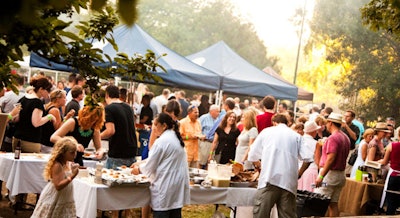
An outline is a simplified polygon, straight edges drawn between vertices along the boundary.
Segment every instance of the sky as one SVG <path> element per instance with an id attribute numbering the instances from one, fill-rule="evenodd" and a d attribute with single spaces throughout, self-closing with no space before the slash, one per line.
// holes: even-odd
<path id="1" fill-rule="evenodd" d="M 297 53 L 297 49 L 299 42 L 299 36 L 294 25 L 289 20 L 295 13 L 296 8 L 303 8 L 305 3 L 306 3 L 307 16 L 312 16 L 313 0 L 234 0 L 230 0 L 238 7 L 242 14 L 254 24 L 256 31 L 261 39 L 263 40 L 268 50 L 268 56 L 272 55 L 277 56 L 280 58 L 279 64 L 283 67 L 283 76 L 290 81 L 292 81 L 294 71 Z M 302 38 L 307 37 L 305 33 Z"/>

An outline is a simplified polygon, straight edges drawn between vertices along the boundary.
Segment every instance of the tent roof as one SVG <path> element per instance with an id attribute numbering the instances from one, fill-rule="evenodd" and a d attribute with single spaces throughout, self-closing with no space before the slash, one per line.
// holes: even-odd
<path id="1" fill-rule="evenodd" d="M 298 87 L 298 100 L 314 101 L 313 100 L 313 93 L 306 90 L 300 87 Z M 267 67 L 263 69 L 264 72 L 280 80 L 289 84 L 291 84 L 289 81 L 285 80 L 282 76 L 277 73 L 270 67 Z"/>
<path id="2" fill-rule="evenodd" d="M 159 59 L 158 63 L 164 67 L 168 71 L 165 74 L 161 69 L 157 69 L 156 75 L 160 76 L 163 80 L 161 85 L 202 90 L 214 91 L 219 89 L 220 81 L 220 76 L 217 74 L 194 63 L 165 46 L 156 40 L 143 30 L 137 25 L 130 27 L 123 25 L 114 29 L 112 33 L 116 44 L 118 45 L 119 51 L 117 52 L 113 49 L 112 45 L 108 43 L 104 44 L 104 45 L 98 42 L 94 43 L 94 47 L 102 47 L 104 53 L 109 55 L 112 58 L 122 52 L 128 54 L 131 58 L 135 53 L 144 54 L 149 50 L 152 50 L 157 56 L 161 56 L 163 54 L 168 54 Z M 49 61 L 40 57 L 36 54 L 31 54 L 31 59 L 30 66 L 63 71 L 71 71 L 71 68 L 67 66 L 53 63 L 49 67 Z"/>
<path id="3" fill-rule="evenodd" d="M 267 95 L 271 95 L 278 99 L 297 100 L 297 87 L 293 85 L 283 82 L 265 73 L 251 64 L 241 57 L 222 41 L 221 41 L 203 50 L 191 55 L 187 56 L 187 58 L 200 65 L 217 73 L 222 76 L 221 88 L 224 92 L 241 95 L 245 95 L 263 97 Z"/>

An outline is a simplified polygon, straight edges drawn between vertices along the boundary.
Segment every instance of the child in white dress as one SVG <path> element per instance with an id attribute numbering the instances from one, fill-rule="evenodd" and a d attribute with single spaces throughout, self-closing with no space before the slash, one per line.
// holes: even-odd
<path id="1" fill-rule="evenodd" d="M 73 163 L 77 150 L 77 143 L 75 139 L 71 137 L 64 137 L 55 144 L 50 158 L 44 170 L 44 178 L 49 181 L 49 182 L 42 191 L 39 200 L 31 217 L 36 218 L 49 218 L 53 217 L 62 218 L 76 218 L 76 211 L 73 193 L 72 181 L 78 173 L 79 164 Z"/>

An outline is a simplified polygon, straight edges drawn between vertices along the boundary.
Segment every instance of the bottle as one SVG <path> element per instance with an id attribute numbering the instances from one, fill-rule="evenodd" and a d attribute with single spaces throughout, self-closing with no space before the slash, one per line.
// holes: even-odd
<path id="1" fill-rule="evenodd" d="M 103 163 L 99 162 L 97 162 L 96 165 L 95 175 L 95 179 L 94 182 L 98 184 L 102 184 L 102 175 Z"/>
<path id="2" fill-rule="evenodd" d="M 17 144 L 15 148 L 15 154 L 14 159 L 20 159 L 21 149 L 21 143 L 20 145 L 21 141 L 22 140 L 18 140 Z"/>

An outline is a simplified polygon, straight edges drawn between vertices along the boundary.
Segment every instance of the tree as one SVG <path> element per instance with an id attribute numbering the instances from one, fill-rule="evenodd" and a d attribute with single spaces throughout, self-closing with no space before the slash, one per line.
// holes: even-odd
<path id="1" fill-rule="evenodd" d="M 396 0 L 371 0 L 368 4 L 364 5 L 361 9 L 363 24 L 367 26 L 374 31 L 384 30 L 389 33 L 394 35 L 399 41 L 400 37 L 400 1 Z"/>
<path id="2" fill-rule="evenodd" d="M 18 0 L 9 5 L 5 4 L 0 15 L 0 31 L 1 35 L 0 52 L 0 88 L 6 87 L 17 91 L 15 85 L 15 76 L 9 73 L 12 67 L 18 67 L 15 61 L 22 60 L 23 48 L 26 47 L 28 51 L 36 53 L 54 62 L 66 64 L 77 70 L 87 78 L 87 84 L 93 94 L 98 88 L 99 78 L 108 79 L 115 72 L 132 79 L 137 78 L 158 80 L 149 72 L 159 66 L 155 54 L 150 51 L 144 56 L 129 57 L 121 53 L 114 61 L 108 55 L 104 61 L 102 50 L 92 48 L 92 40 L 107 41 L 114 45 L 115 50 L 119 49 L 112 37 L 105 37 L 119 22 L 113 8 L 106 4 L 106 0 L 97 0 L 39 1 L 35 0 L 27 1 Z M 119 14 L 126 23 L 133 24 L 137 16 L 136 9 L 137 0 L 119 0 L 118 5 Z M 90 12 L 94 15 L 86 22 L 80 22 L 76 27 L 79 31 L 79 35 L 67 29 L 73 24 L 73 20 L 61 19 L 61 17 L 69 18 L 75 13 L 79 13 L 84 10 L 89 10 L 89 2 L 94 10 Z M 106 63 L 117 63 L 118 68 L 112 68 L 110 64 L 103 67 L 92 63 Z M 89 93 L 86 104 L 97 104 L 96 100 Z"/>
<path id="3" fill-rule="evenodd" d="M 400 91 L 397 84 L 400 80 L 399 69 L 399 43 L 394 40 L 393 37 L 385 32 L 373 32 L 362 25 L 359 8 L 367 2 L 363 0 L 353 1 L 346 1 L 344 0 L 332 1 L 321 0 L 315 5 L 313 21 L 311 22 L 312 36 L 307 47 L 310 56 L 314 48 L 323 47 L 325 54 L 324 58 L 330 64 L 335 64 L 339 70 L 337 78 L 333 80 L 334 87 L 329 87 L 335 91 L 343 97 L 340 107 L 343 110 L 351 108 L 356 110 L 359 116 L 363 116 L 370 121 L 374 121 L 381 117 L 392 116 L 397 117 L 400 115 L 398 109 L 400 105 L 398 100 Z M 325 76 L 331 76 L 329 72 L 325 72 Z"/>
<path id="4" fill-rule="evenodd" d="M 227 0 L 217 0 L 213 1 L 207 0 L 203 1 L 189 0 L 166 0 L 162 1 L 152 0 L 147 0 L 140 3 L 139 7 L 140 15 L 139 24 L 155 38 L 180 54 L 185 56 L 199 51 L 221 40 L 223 40 L 239 54 L 245 59 L 262 70 L 266 66 L 271 66 L 277 68 L 278 58 L 274 57 L 267 58 L 267 49 L 256 33 L 253 25 L 237 15 L 231 2 Z"/>

